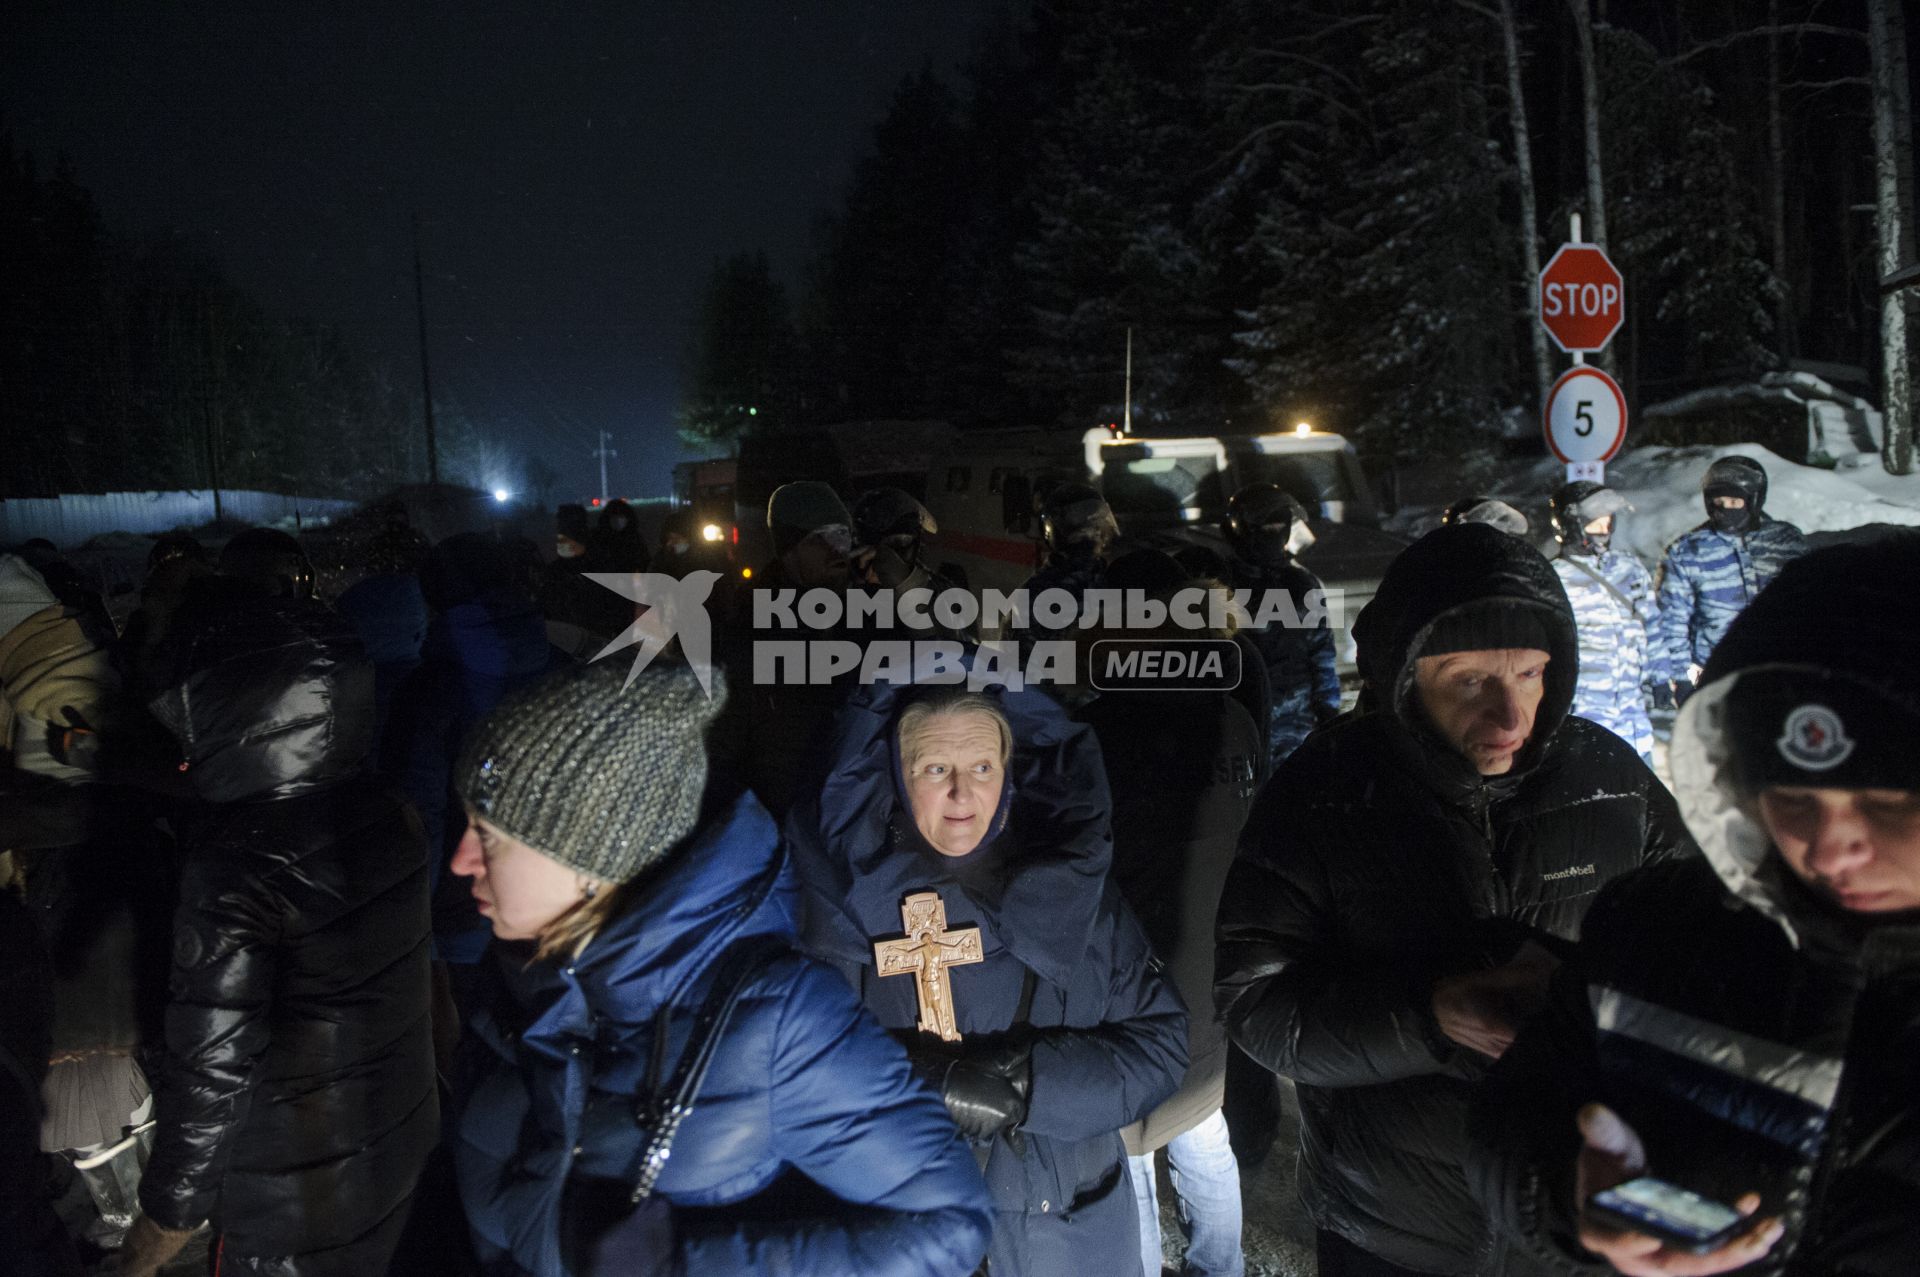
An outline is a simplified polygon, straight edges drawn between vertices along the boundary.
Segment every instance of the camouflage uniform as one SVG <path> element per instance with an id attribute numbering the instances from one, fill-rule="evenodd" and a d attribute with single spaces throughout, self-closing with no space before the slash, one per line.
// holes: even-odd
<path id="1" fill-rule="evenodd" d="M 1787 563 L 1810 549 L 1801 531 L 1791 524 L 1762 516 L 1758 526 L 1743 535 L 1723 533 L 1704 525 L 1684 534 L 1669 546 L 1662 566 L 1658 596 L 1661 636 L 1658 642 L 1675 680 L 1684 679 L 1689 665 L 1703 666 L 1735 618 Z"/>
<path id="2" fill-rule="evenodd" d="M 1574 611 L 1578 638 L 1579 672 L 1572 712 L 1609 729 L 1628 743 L 1651 765 L 1654 738 L 1648 710 L 1647 683 L 1668 681 L 1671 677 L 1664 648 L 1659 645 L 1661 614 L 1651 574 L 1633 555 L 1611 550 L 1598 555 L 1570 555 L 1564 550 L 1553 562 Z"/>
<path id="3" fill-rule="evenodd" d="M 1293 629 L 1276 622 L 1263 629 L 1251 628 L 1246 632 L 1267 666 L 1271 696 L 1268 730 L 1271 763 L 1275 766 L 1293 752 L 1320 723 L 1339 713 L 1341 699 L 1333 628 L 1324 624 L 1313 628 Z M 1309 607 L 1308 593 L 1324 588 L 1315 574 L 1293 561 L 1267 568 L 1236 557 L 1231 566 L 1234 586 L 1249 590 L 1248 611 L 1257 616 L 1268 589 L 1286 593 L 1294 609 L 1304 613 Z"/>

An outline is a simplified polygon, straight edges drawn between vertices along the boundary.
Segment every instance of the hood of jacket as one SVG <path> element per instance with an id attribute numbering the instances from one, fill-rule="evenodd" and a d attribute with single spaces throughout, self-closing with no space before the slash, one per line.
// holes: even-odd
<path id="1" fill-rule="evenodd" d="M 1864 733 L 1858 720 L 1850 729 L 1842 716 L 1821 725 L 1855 734 L 1847 748 L 1872 751 L 1881 759 L 1873 785 L 1920 790 L 1920 677 L 1912 666 L 1913 635 L 1920 626 L 1920 533 L 1902 533 L 1868 545 L 1835 545 L 1796 560 L 1736 619 L 1710 661 L 1700 691 L 1688 700 L 1676 721 L 1670 752 L 1674 794 L 1685 822 L 1729 892 L 1781 926 L 1797 945 L 1829 942 L 1852 948 L 1873 932 L 1920 958 L 1920 912 L 1880 916 L 1852 914 L 1826 902 L 1800 883 L 1777 854 L 1757 814 L 1754 750 L 1804 751 L 1793 742 L 1792 719 L 1836 705 L 1859 707 L 1872 714 Z M 1758 731 L 1748 704 L 1771 683 L 1770 704 L 1794 705 L 1775 733 L 1771 721 Z M 1842 767 L 1845 756 L 1831 764 L 1816 758 L 1837 786 L 1863 783 Z M 1819 785 L 1823 773 L 1811 770 L 1800 783 Z M 1779 700 L 1783 683 L 1801 693 Z"/>
<path id="2" fill-rule="evenodd" d="M 354 624 L 370 659 L 377 665 L 417 665 L 429 623 L 429 611 L 416 576 L 411 573 L 384 573 L 367 576 L 343 592 L 336 601 L 335 607 Z"/>
<path id="3" fill-rule="evenodd" d="M 984 845 L 964 858 L 945 858 L 920 840 L 908 810 L 895 730 L 899 714 L 916 694 L 913 685 L 879 684 L 858 689 L 837 719 L 830 751 L 831 768 L 818 800 L 796 811 L 796 859 L 812 899 L 830 911 L 818 936 L 838 959 L 865 963 L 872 941 L 860 919 L 897 913 L 902 896 L 932 885 L 950 882 L 978 906 L 1008 949 L 1041 979 L 1064 986 L 1085 953 L 1100 906 L 1112 855 L 1109 792 L 1096 738 L 1039 689 L 987 688 L 1011 723 L 1014 745 L 998 810 Z"/>
<path id="4" fill-rule="evenodd" d="M 356 632 L 345 618 L 317 601 L 267 597 L 218 579 L 199 591 L 169 637 L 166 688 L 149 702 L 149 708 L 180 744 L 185 769 L 200 797 L 217 802 L 280 798 L 326 787 L 358 773 L 375 740 L 374 669 Z"/>
<path id="5" fill-rule="evenodd" d="M 797 932 L 797 882 L 774 820 L 750 792 L 718 803 L 674 850 L 634 903 L 607 924 L 572 964 L 591 1006 L 625 1024 L 645 1023 L 706 971 L 723 951 L 748 939 L 767 938 L 792 942 Z"/>
<path id="6" fill-rule="evenodd" d="M 1408 547 L 1390 566 L 1375 596 L 1353 624 L 1358 667 L 1380 705 L 1419 745 L 1419 752 L 1432 771 L 1466 786 L 1478 783 L 1474 769 L 1431 731 L 1415 697 L 1414 666 L 1438 623 L 1469 608 L 1495 601 L 1536 612 L 1550 640 L 1545 689 L 1528 742 L 1501 783 L 1520 777 L 1535 767 L 1571 709 L 1578 672 L 1577 634 L 1572 609 L 1556 570 L 1528 542 L 1483 523 L 1442 526 Z"/>

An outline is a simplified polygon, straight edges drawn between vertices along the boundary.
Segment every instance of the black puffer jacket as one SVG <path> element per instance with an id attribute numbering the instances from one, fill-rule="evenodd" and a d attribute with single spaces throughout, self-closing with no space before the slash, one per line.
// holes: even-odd
<path id="1" fill-rule="evenodd" d="M 1260 795 L 1220 907 L 1217 997 L 1231 1036 L 1253 1059 L 1297 1082 L 1302 1115 L 1301 1192 L 1315 1223 L 1398 1265 L 1440 1274 L 1478 1273 L 1488 1245 L 1483 1213 L 1469 1194 L 1463 1169 L 1467 1102 L 1486 1062 L 1442 1036 L 1431 1011 L 1431 987 L 1440 977 L 1504 963 L 1528 936 L 1555 945 L 1575 939 L 1592 896 L 1604 883 L 1650 860 L 1692 851 L 1670 796 L 1625 743 L 1594 724 L 1567 716 L 1576 669 L 1573 621 L 1562 588 L 1548 563 L 1523 542 L 1482 524 L 1435 531 L 1400 556 L 1357 627 L 1362 673 L 1386 694 L 1387 707 L 1324 727 L 1288 759 Z M 1495 597 L 1538 610 L 1552 638 L 1547 684 L 1530 742 L 1507 775 L 1484 779 L 1424 727 L 1412 687 L 1412 665 L 1435 621 L 1466 604 Z"/>
<path id="2" fill-rule="evenodd" d="M 1585 1102 L 1607 1102 L 1643 1135 L 1652 1173 L 1725 1200 L 1755 1190 L 1788 1229 L 1763 1262 L 1738 1270 L 1759 1277 L 1909 1277 L 1920 1270 L 1920 913 L 1851 914 L 1815 896 L 1785 867 L 1744 799 L 1740 759 L 1789 739 L 1770 719 L 1759 732 L 1730 713 L 1748 675 L 1786 676 L 1790 693 L 1776 707 L 1844 706 L 1858 746 L 1906 772 L 1893 787 L 1920 791 L 1920 683 L 1912 669 L 1912 634 L 1920 625 L 1920 538 L 1906 536 L 1879 547 L 1830 547 L 1790 565 L 1732 626 L 1676 726 L 1672 755 L 1680 807 L 1706 853 L 1701 861 L 1653 867 L 1609 887 L 1589 914 L 1579 962 L 1558 978 L 1548 1014 L 1533 1022 L 1492 1073 L 1474 1108 L 1472 1182 L 1510 1245 L 1564 1273 L 1607 1273 L 1574 1240 L 1575 1113 Z M 1877 702 L 1882 711 L 1852 719 L 1854 708 Z"/>
<path id="3" fill-rule="evenodd" d="M 430 1037 L 426 849 L 417 821 L 398 800 L 361 777 L 361 765 L 373 742 L 373 672 L 347 622 L 319 604 L 259 599 L 202 602 L 179 633 L 170 688 L 152 706 L 179 741 L 198 794 L 213 805 L 187 842 L 167 1018 L 168 1066 L 159 1090 L 157 1139 L 140 1193 L 143 1209 L 164 1227 L 185 1228 L 212 1216 L 223 1234 L 226 1269 L 287 1274 L 383 1272 L 417 1175 L 437 1136 L 438 1112 Z"/>

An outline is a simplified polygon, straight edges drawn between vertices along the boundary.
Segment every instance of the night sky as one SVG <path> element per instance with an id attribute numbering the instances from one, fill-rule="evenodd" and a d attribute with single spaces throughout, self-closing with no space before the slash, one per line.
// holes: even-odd
<path id="1" fill-rule="evenodd" d="M 831 209 L 899 81 L 928 60 L 945 72 L 964 58 L 975 24 L 1007 0 L 637 0 L 627 3 L 382 0 L 381 4 L 159 3 L 48 0 L 11 6 L 0 39 L 0 120 L 45 166 L 64 151 L 114 232 L 136 240 L 172 234 L 217 257 L 231 278 L 273 311 L 333 322 L 415 384 L 410 214 L 421 216 L 436 405 L 465 413 L 516 453 L 538 453 L 560 473 L 563 495 L 596 489 L 595 431 L 613 431 L 615 493 L 664 493 L 680 449 L 670 425 L 698 296 L 716 257 L 764 247 L 793 291 L 818 217 Z"/>

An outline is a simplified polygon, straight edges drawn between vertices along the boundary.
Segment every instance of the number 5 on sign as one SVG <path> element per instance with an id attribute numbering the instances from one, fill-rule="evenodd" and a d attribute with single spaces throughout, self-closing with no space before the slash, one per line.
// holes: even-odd
<path id="1" fill-rule="evenodd" d="M 1549 448 L 1560 461 L 1569 464 L 1604 462 L 1615 457 L 1623 444 L 1628 420 L 1624 396 L 1616 382 L 1601 369 L 1581 364 L 1570 369 L 1557 380 L 1549 394 L 1544 415 L 1545 436 Z"/>

